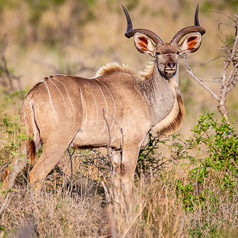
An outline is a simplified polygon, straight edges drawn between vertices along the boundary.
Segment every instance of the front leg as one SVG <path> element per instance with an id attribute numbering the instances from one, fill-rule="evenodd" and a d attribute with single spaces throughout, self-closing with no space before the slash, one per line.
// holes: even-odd
<path id="1" fill-rule="evenodd" d="M 137 162 L 139 154 L 139 147 L 134 145 L 135 146 L 128 146 L 124 148 L 123 148 L 121 152 L 114 152 L 113 157 L 112 155 L 113 173 L 113 179 L 114 193 L 116 203 L 120 203 L 125 199 L 123 198 L 130 199 L 131 196 L 134 183 L 134 176 Z"/>

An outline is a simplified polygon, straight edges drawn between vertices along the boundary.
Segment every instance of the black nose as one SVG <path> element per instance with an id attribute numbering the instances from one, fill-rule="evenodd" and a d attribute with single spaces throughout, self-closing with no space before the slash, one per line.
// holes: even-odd
<path id="1" fill-rule="evenodd" d="M 167 63 L 167 66 L 171 68 L 174 68 L 175 67 L 175 63 L 174 62 L 171 62 Z"/>

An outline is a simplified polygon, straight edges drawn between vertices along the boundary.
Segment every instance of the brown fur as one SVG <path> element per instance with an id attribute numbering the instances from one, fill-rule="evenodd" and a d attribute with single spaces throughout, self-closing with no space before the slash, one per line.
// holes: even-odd
<path id="1" fill-rule="evenodd" d="M 7 178 L 10 173 L 10 169 L 8 167 L 5 171 L 4 176 L 4 180 Z"/>
<path id="2" fill-rule="evenodd" d="M 36 153 L 36 149 L 35 142 L 32 140 L 28 140 L 27 145 L 27 153 L 28 157 L 30 160 L 31 165 L 33 165 L 35 163 Z"/>

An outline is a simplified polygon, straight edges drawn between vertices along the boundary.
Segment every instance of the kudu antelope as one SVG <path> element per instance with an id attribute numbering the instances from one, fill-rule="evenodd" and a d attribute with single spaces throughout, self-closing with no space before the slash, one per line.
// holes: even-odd
<path id="1" fill-rule="evenodd" d="M 201 44 L 201 39 L 206 30 L 199 25 L 198 6 L 195 13 L 194 25 L 186 27 L 177 32 L 169 43 L 165 43 L 158 35 L 147 29 L 133 29 L 132 22 L 127 10 L 123 7 L 127 20 L 127 28 L 125 36 L 129 38 L 134 36 L 134 43 L 139 53 L 147 53 L 155 59 L 146 71 L 138 73 L 116 63 L 109 64 L 99 69 L 95 77 L 90 79 L 73 76 L 58 75 L 47 77 L 35 85 L 26 96 L 22 107 L 21 120 L 26 128 L 26 132 L 30 139 L 23 148 L 32 162 L 34 161 L 37 148 L 43 145 L 43 152 L 28 175 L 31 184 L 37 189 L 41 188 L 42 182 L 61 159 L 65 150 L 71 145 L 76 148 L 105 147 L 110 146 L 112 150 L 113 182 L 116 187 L 123 187 L 124 191 L 131 191 L 138 156 L 140 148 L 145 142 L 150 130 L 159 135 L 174 131 L 181 123 L 184 117 L 184 107 L 181 97 L 179 86 L 179 71 L 178 58 L 184 53 L 197 51 Z M 9 188 L 13 186 L 15 178 L 27 163 L 26 159 L 16 158 L 6 171 L 3 188 Z M 186 38 L 180 43 L 183 37 Z"/>

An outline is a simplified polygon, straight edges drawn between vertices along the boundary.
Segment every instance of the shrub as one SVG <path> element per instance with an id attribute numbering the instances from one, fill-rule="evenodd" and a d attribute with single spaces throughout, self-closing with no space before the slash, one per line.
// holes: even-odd
<path id="1" fill-rule="evenodd" d="M 226 191 L 226 190 L 230 191 L 231 197 L 234 190 L 237 186 L 238 164 L 238 137 L 233 128 L 224 118 L 220 123 L 212 117 L 214 115 L 209 113 L 201 117 L 193 130 L 194 134 L 192 138 L 186 142 L 191 145 L 190 149 L 196 147 L 202 157 L 197 158 L 192 156 L 188 157 L 193 168 L 189 170 L 189 180 L 185 183 L 181 180 L 177 181 L 178 196 L 183 200 L 184 207 L 185 209 L 192 210 L 195 204 L 198 205 L 202 205 L 206 199 L 215 200 L 214 193 L 214 188 Z"/>

